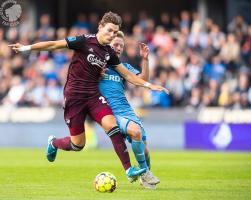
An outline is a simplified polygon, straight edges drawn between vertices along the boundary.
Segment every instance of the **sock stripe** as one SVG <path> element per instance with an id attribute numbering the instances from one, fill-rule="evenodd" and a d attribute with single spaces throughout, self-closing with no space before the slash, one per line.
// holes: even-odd
<path id="1" fill-rule="evenodd" d="M 78 146 L 74 144 L 71 142 L 70 143 L 72 150 L 76 151 L 80 151 L 85 147 L 83 146 Z"/>
<path id="2" fill-rule="evenodd" d="M 111 130 L 110 129 L 107 133 L 107 135 L 110 137 L 115 134 L 120 132 L 120 130 L 118 126 L 113 127 Z"/>
<path id="3" fill-rule="evenodd" d="M 109 136 L 109 137 L 117 133 L 119 131 L 117 130 L 113 131 L 106 134 Z"/>
<path id="4" fill-rule="evenodd" d="M 112 130 L 114 131 L 108 132 L 108 134 L 109 136 L 114 134 L 114 133 L 118 132 L 117 128 L 116 130 Z"/>

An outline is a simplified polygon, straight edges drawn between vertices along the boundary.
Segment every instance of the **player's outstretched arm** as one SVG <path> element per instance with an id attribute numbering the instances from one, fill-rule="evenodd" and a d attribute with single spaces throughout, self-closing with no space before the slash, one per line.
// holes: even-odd
<path id="1" fill-rule="evenodd" d="M 135 85 L 148 88 L 149 89 L 159 91 L 163 91 L 169 94 L 169 91 L 165 88 L 161 86 L 152 84 L 138 77 L 138 76 L 131 72 L 121 64 L 120 64 L 115 68 L 117 72 L 121 74 L 127 81 Z"/>
<path id="2" fill-rule="evenodd" d="M 33 50 L 42 51 L 52 51 L 58 49 L 67 48 L 67 44 L 66 40 L 58 40 L 56 41 L 50 41 L 40 42 L 30 45 L 23 45 L 19 43 L 8 45 L 10 47 L 17 53 L 20 52 Z"/>

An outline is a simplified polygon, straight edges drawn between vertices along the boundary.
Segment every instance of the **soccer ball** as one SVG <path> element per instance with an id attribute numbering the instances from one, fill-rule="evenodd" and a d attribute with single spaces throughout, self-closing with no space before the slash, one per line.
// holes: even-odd
<path id="1" fill-rule="evenodd" d="M 94 187 L 97 191 L 102 193 L 109 192 L 111 193 L 112 192 L 116 189 L 117 183 L 116 177 L 112 174 L 109 172 L 100 172 L 96 177 L 93 183 L 94 185 Z"/>

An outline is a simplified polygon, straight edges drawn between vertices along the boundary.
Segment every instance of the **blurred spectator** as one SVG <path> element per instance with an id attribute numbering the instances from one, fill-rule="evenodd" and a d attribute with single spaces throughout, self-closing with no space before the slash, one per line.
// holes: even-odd
<path id="1" fill-rule="evenodd" d="M 165 53 L 170 53 L 173 47 L 173 42 L 169 35 L 162 26 L 158 26 L 156 29 L 156 33 L 155 31 L 153 38 L 152 43 L 155 47 L 159 47 L 163 49 L 164 51 L 165 49 Z"/>
<path id="2" fill-rule="evenodd" d="M 52 79 L 52 78 L 48 80 L 47 87 L 45 89 L 45 94 L 47 102 L 47 105 L 51 106 L 55 105 L 58 106 L 62 105 L 63 100 L 63 96 L 62 87 L 59 86 L 56 79 Z"/>
<path id="3" fill-rule="evenodd" d="M 214 25 L 214 23 L 212 19 L 211 18 L 207 18 L 205 21 L 205 30 L 208 34 L 209 33 L 211 32 Z"/>
<path id="4" fill-rule="evenodd" d="M 79 29 L 87 29 L 89 32 L 90 28 L 90 24 L 88 20 L 87 22 L 87 16 L 83 13 L 79 13 L 81 14 L 78 14 L 76 23 L 73 25 L 75 27 Z"/>
<path id="5" fill-rule="evenodd" d="M 238 43 L 234 34 L 230 33 L 227 37 L 227 41 L 224 43 L 220 52 L 220 56 L 221 56 L 223 60 L 226 65 L 227 70 L 232 71 L 230 72 L 235 72 L 238 68 L 238 64 L 240 60 L 240 44 Z"/>
<path id="6" fill-rule="evenodd" d="M 218 102 L 219 106 L 225 107 L 229 107 L 231 104 L 231 95 L 229 86 L 225 81 L 221 86 L 219 96 Z"/>
<path id="7" fill-rule="evenodd" d="M 247 23 L 246 23 L 241 15 L 236 15 L 238 16 L 235 16 L 233 20 L 229 23 L 227 29 L 228 27 L 228 31 L 235 34 L 239 40 L 240 41 L 247 32 L 247 25 L 248 27 Z"/>
<path id="8" fill-rule="evenodd" d="M 43 14 L 40 18 L 40 26 L 38 30 L 38 40 L 44 41 L 47 40 L 52 40 L 54 36 L 55 32 L 55 28 L 52 27 L 50 23 L 51 22 L 50 15 L 48 14 Z"/>
<path id="9" fill-rule="evenodd" d="M 178 75 L 184 76 L 186 73 L 186 64 L 187 58 L 183 51 L 181 50 L 183 49 L 176 48 L 169 56 L 170 63 L 171 67 L 172 67 L 180 74 Z"/>
<path id="10" fill-rule="evenodd" d="M 171 94 L 170 93 L 172 100 L 172 104 L 178 106 L 176 105 L 181 105 L 184 99 L 185 93 L 185 89 L 183 81 L 180 79 L 178 74 L 176 70 L 171 69 L 168 75 L 168 77 L 166 85 L 169 90 L 170 90 Z"/>
<path id="11" fill-rule="evenodd" d="M 136 26 L 133 26 L 132 33 L 133 38 L 138 41 L 145 41 L 145 39 L 143 33 L 142 27 L 138 25 L 134 25 Z"/>
<path id="12" fill-rule="evenodd" d="M 160 107 L 164 107 L 166 108 L 171 106 L 171 101 L 170 96 L 169 96 L 164 92 L 151 91 L 151 105 L 154 106 Z M 164 86 L 166 86 L 168 76 L 167 75 L 167 71 L 164 69 L 160 71 L 157 77 L 158 77 L 155 82 L 157 84 Z"/>
<path id="13" fill-rule="evenodd" d="M 150 18 L 146 20 L 146 25 L 144 31 L 144 38 L 146 43 L 151 43 L 153 38 L 155 26 L 155 23 L 153 19 Z"/>
<path id="14" fill-rule="evenodd" d="M 218 82 L 219 83 L 221 83 L 224 77 L 225 71 L 225 65 L 222 63 L 221 62 L 220 57 L 217 55 L 213 57 L 211 63 L 206 63 L 204 67 L 204 79 L 207 81 L 211 79 L 212 79 Z"/>
<path id="15" fill-rule="evenodd" d="M 92 13 L 91 12 L 89 16 L 90 26 L 90 33 L 96 33 L 98 29 L 99 18 L 97 13 L 93 12 Z"/>
<path id="16" fill-rule="evenodd" d="M 207 39 L 208 35 L 204 32 L 202 30 L 200 25 L 196 25 L 196 27 L 194 24 L 194 27 L 192 31 L 190 33 L 188 39 L 188 46 L 196 50 L 200 50 L 204 48 L 206 48 L 207 44 Z"/>
<path id="17" fill-rule="evenodd" d="M 242 47 L 241 48 L 241 53 L 242 61 L 246 64 L 244 65 L 251 66 L 251 25 L 249 25 L 248 28 L 248 32 L 246 37 L 244 38 Z"/>
<path id="18" fill-rule="evenodd" d="M 209 37 L 211 38 L 213 47 L 217 50 L 219 51 L 221 47 L 225 40 L 225 35 L 222 31 L 221 33 L 219 26 L 214 24 L 214 25 L 211 26 L 211 31 L 209 33 Z"/>
<path id="19" fill-rule="evenodd" d="M 210 80 L 209 81 L 209 89 L 207 91 L 209 95 L 209 105 L 212 106 L 217 106 L 218 104 L 219 89 L 219 85 L 220 85 L 216 80 L 212 79 Z M 206 93 L 207 92 L 203 93 L 206 94 Z"/>
<path id="20" fill-rule="evenodd" d="M 133 29 L 134 24 L 133 19 L 131 12 L 126 12 L 122 14 L 123 25 L 122 28 L 121 28 L 124 33 L 126 33 L 131 34 Z"/>
<path id="21" fill-rule="evenodd" d="M 199 13 L 194 11 L 192 14 L 192 18 L 191 31 L 193 33 L 197 33 L 199 29 L 200 30 L 203 30 L 203 26 L 202 26 L 200 18 Z M 209 28 L 211 27 L 206 27 Z"/>
<path id="22" fill-rule="evenodd" d="M 250 84 L 249 83 L 249 79 L 248 74 L 244 71 L 240 73 L 238 81 L 238 84 L 234 91 L 233 95 L 234 97 L 233 107 L 236 108 L 247 108 L 249 103 L 248 102 L 248 92 Z"/>
<path id="23" fill-rule="evenodd" d="M 169 31 L 173 28 L 173 24 L 172 26 L 170 15 L 166 12 L 162 12 L 160 16 L 160 21 L 159 25 L 163 27 L 164 27 L 165 31 Z"/>
<path id="24" fill-rule="evenodd" d="M 190 15 L 188 11 L 182 11 L 181 14 L 180 29 L 181 29 L 185 28 L 190 29 L 191 22 L 190 21 Z"/>
<path id="25" fill-rule="evenodd" d="M 187 73 L 186 75 L 185 84 L 186 90 L 191 91 L 192 88 L 199 86 L 199 83 L 201 79 L 202 67 L 202 66 L 199 59 L 198 55 L 194 54 L 193 53 L 190 57 L 190 62 L 187 64 L 186 69 Z"/>
<path id="26" fill-rule="evenodd" d="M 192 88 L 191 95 L 189 102 L 189 103 L 188 105 L 192 107 L 197 108 L 200 106 L 201 98 L 201 92 L 200 88 L 196 87 L 194 88 Z"/>
<path id="27" fill-rule="evenodd" d="M 129 63 L 140 71 L 139 65 L 140 66 L 141 59 L 138 54 L 138 42 L 136 41 L 132 38 L 128 39 L 128 41 L 126 42 L 130 43 L 126 48 L 125 54 L 121 57 L 121 61 L 124 62 L 125 62 Z"/>
<path id="28" fill-rule="evenodd" d="M 5 105 L 11 105 L 16 106 L 22 98 L 24 94 L 25 90 L 25 87 L 23 83 L 22 85 L 22 81 L 21 77 L 17 76 L 14 76 L 12 80 L 10 88 L 7 95 L 3 101 Z"/>

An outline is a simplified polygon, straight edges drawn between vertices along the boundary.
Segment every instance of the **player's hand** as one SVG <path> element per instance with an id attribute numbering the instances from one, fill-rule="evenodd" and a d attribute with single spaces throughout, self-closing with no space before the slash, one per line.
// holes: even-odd
<path id="1" fill-rule="evenodd" d="M 161 86 L 152 84 L 149 86 L 149 89 L 157 91 L 162 91 L 169 95 L 170 94 L 169 90 Z"/>
<path id="2" fill-rule="evenodd" d="M 139 43 L 140 53 L 140 55 L 142 58 L 147 60 L 148 59 L 149 51 L 149 47 L 144 43 Z"/>
<path id="3" fill-rule="evenodd" d="M 25 46 L 19 43 L 15 43 L 17 44 L 11 44 L 7 46 L 12 48 L 12 51 L 13 49 L 16 53 L 20 52 L 20 48 L 23 46 Z"/>

